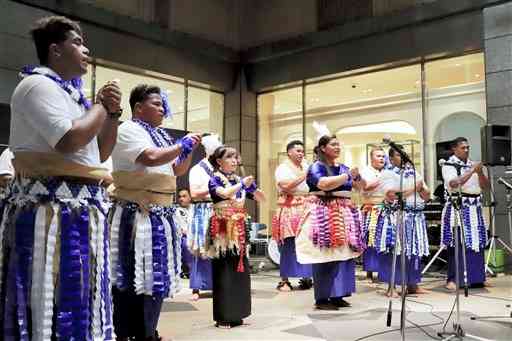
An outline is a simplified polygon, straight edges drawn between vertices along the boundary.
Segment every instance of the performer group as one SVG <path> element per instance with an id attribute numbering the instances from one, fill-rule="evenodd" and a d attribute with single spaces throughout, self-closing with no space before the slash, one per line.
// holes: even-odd
<path id="1" fill-rule="evenodd" d="M 41 65 L 24 67 L 20 73 L 21 80 L 11 98 L 10 144 L 0 158 L 0 340 L 163 340 L 156 329 L 164 300 L 173 297 L 182 287 L 181 278 L 189 278 L 193 302 L 201 298 L 201 291 L 212 291 L 214 325 L 227 329 L 242 325 L 251 312 L 251 286 L 249 254 L 251 221 L 245 200 L 266 200 L 254 177 L 243 173 L 239 151 L 222 143 L 217 135 L 190 133 L 174 140 L 161 126 L 164 119 L 172 115 L 165 91 L 152 84 L 139 84 L 128 94 L 132 118 L 120 124 L 122 92 L 115 79 L 102 85 L 91 104 L 81 90 L 81 78 L 86 72 L 90 57 L 79 24 L 67 18 L 53 16 L 38 20 L 31 33 Z M 421 286 L 421 259 L 430 253 L 423 207 L 431 194 L 419 172 L 405 160 L 402 148 L 371 148 L 369 165 L 361 169 L 338 162 L 343 140 L 316 121 L 313 126 L 318 135 L 314 149 L 316 162 L 306 164 L 303 141 L 291 140 L 286 147 L 287 159 L 275 170 L 275 184 L 278 190 L 277 209 L 272 219 L 271 233 L 280 250 L 280 280 L 277 284 L 278 291 L 313 290 L 315 309 L 336 310 L 352 306 L 346 299 L 356 292 L 356 259 L 362 256 L 363 268 L 370 280 L 389 283 L 389 296 L 405 275 L 405 293 L 426 293 Z M 467 256 L 468 285 L 486 285 L 483 254 L 487 239 L 481 196 L 490 184 L 481 163 L 469 160 L 469 142 L 463 137 L 453 140 L 451 163 L 463 165 L 459 174 L 455 167 L 444 166 L 442 171 L 447 197 L 460 196 L 462 218 L 461 239 L 455 240 L 453 230 L 460 225 L 455 200 L 447 200 L 442 217 L 442 244 L 448 248 L 449 269 L 446 287 L 452 291 L 464 283 L 456 283 L 455 242 Z M 176 177 L 188 174 L 189 188 L 177 188 Z M 401 254 L 405 252 L 406 274 L 400 273 Z M 204 153 L 204 157 L 193 166 L 192 154 Z M 352 199 L 355 192 L 361 193 L 361 206 Z M 101 165 L 111 157 L 111 171 Z M 299 279 L 298 286 L 292 285 L 291 278 Z M 399 238 L 401 230 L 405 234 L 404 243 Z M 392 282 L 393 264 L 397 269 Z"/>

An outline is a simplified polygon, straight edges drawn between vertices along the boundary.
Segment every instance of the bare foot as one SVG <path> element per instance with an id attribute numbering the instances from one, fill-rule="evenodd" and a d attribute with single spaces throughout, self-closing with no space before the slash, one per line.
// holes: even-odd
<path id="1" fill-rule="evenodd" d="M 452 281 L 451 281 L 446 284 L 445 288 L 450 291 L 455 291 L 457 288 L 456 283 Z"/>
<path id="2" fill-rule="evenodd" d="M 408 293 L 411 294 L 428 294 L 429 292 L 430 291 L 420 287 L 417 287 L 413 289 L 408 289 Z"/>
<path id="3" fill-rule="evenodd" d="M 193 293 L 190 299 L 192 301 L 198 301 L 200 297 L 199 293 Z"/>
<path id="4" fill-rule="evenodd" d="M 389 291 L 386 291 L 384 295 L 388 297 L 397 298 L 399 297 L 399 293 L 395 290 L 391 291 L 387 290 Z"/>
<path id="5" fill-rule="evenodd" d="M 485 282 L 484 280 L 483 286 L 487 288 L 492 287 L 494 287 L 494 285 L 490 283 L 490 282 L 486 280 Z"/>

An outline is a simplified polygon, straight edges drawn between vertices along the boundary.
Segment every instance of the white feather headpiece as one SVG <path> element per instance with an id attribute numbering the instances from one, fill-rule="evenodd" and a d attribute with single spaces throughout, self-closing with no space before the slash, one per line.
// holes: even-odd
<path id="1" fill-rule="evenodd" d="M 202 138 L 201 142 L 204 147 L 205 151 L 207 155 L 208 156 L 212 155 L 218 147 L 222 146 L 222 144 L 218 135 L 216 134 L 206 136 L 202 137 Z"/>
<path id="2" fill-rule="evenodd" d="M 325 124 L 321 124 L 316 121 L 313 121 L 313 127 L 317 133 L 317 144 L 318 142 L 322 136 L 329 136 L 333 135 L 331 133 Z"/>

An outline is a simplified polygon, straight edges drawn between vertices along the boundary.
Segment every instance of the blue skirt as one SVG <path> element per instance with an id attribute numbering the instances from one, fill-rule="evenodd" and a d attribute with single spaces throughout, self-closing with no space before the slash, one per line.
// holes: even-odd
<path id="1" fill-rule="evenodd" d="M 379 272 L 379 256 L 375 248 L 373 247 L 368 247 L 364 252 L 362 256 L 363 262 L 363 269 L 364 271 L 373 272 Z"/>
<path id="2" fill-rule="evenodd" d="M 212 290 L 213 286 L 212 279 L 212 267 L 211 260 L 202 258 L 198 256 L 193 258 L 189 266 L 190 270 L 190 288 L 200 290 Z"/>
<path id="3" fill-rule="evenodd" d="M 479 252 L 476 252 L 470 249 L 466 249 L 467 274 L 468 280 L 468 285 L 479 284 L 485 282 L 485 267 L 484 254 L 483 250 Z M 456 282 L 456 277 L 455 270 L 456 272 L 455 259 L 455 247 L 448 247 L 448 267 L 447 282 Z M 459 283 L 462 287 L 464 283 L 463 264 L 462 253 L 462 249 L 460 246 L 459 251 Z"/>
<path id="4" fill-rule="evenodd" d="M 280 251 L 280 276 L 285 278 L 292 277 L 299 278 L 312 277 L 312 268 L 311 264 L 302 264 L 298 263 L 297 258 L 295 246 L 295 237 L 290 237 L 285 239 L 284 238 L 284 243 L 279 247 Z"/>
<path id="5" fill-rule="evenodd" d="M 421 258 L 417 256 L 413 256 L 411 257 L 406 257 L 406 283 L 408 286 L 412 286 L 416 285 L 421 282 Z M 379 280 L 386 283 L 390 282 L 392 275 L 392 269 L 393 257 L 392 253 L 383 253 L 379 255 L 379 271 L 378 276 Z M 395 281 L 395 285 L 401 285 L 402 278 L 401 269 L 401 256 L 397 254 L 396 264 Z"/>
<path id="6" fill-rule="evenodd" d="M 182 235 L 181 240 L 181 252 L 182 262 L 188 266 L 190 268 L 191 268 L 193 259 L 194 257 L 190 251 L 187 246 L 187 237 L 186 235 Z"/>
<path id="7" fill-rule="evenodd" d="M 318 302 L 327 300 L 330 298 L 346 297 L 351 295 L 355 290 L 355 261 L 353 259 L 345 261 L 338 261 L 315 264 L 312 265 L 315 300 Z"/>

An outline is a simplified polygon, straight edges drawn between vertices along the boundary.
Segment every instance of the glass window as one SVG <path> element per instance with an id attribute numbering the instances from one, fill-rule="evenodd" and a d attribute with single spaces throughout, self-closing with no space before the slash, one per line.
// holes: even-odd
<path id="1" fill-rule="evenodd" d="M 188 87 L 187 127 L 185 128 L 189 131 L 203 133 L 207 132 L 220 134 L 218 135 L 223 137 L 224 98 L 225 95 L 200 88 Z"/>
<path id="2" fill-rule="evenodd" d="M 464 56 L 433 61 L 425 64 L 426 100 L 426 130 L 424 135 L 428 180 L 433 188 L 440 179 L 440 171 L 437 165 L 437 159 L 447 156 L 444 150 L 449 141 L 459 136 L 467 137 L 471 146 L 470 153 L 470 158 L 481 161 L 481 150 L 480 127 L 486 123 L 485 73 L 484 58 L 483 53 L 479 53 Z"/>
<path id="3" fill-rule="evenodd" d="M 267 201 L 259 204 L 260 222 L 266 224 L 270 229 L 272 216 L 276 209 L 277 189 L 275 184 L 274 175 L 277 166 L 286 159 L 286 144 L 293 140 L 303 140 L 302 97 L 302 88 L 298 87 L 264 94 L 258 96 L 258 152 L 259 172 L 258 179 L 260 188 L 266 193 Z"/>
<path id="4" fill-rule="evenodd" d="M 122 102 L 123 114 L 120 120 L 127 120 L 131 118 L 131 111 L 129 103 L 130 91 L 139 84 L 147 84 L 159 86 L 161 90 L 166 92 L 168 95 L 170 107 L 173 114 L 171 118 L 164 119 L 163 127 L 168 128 L 185 130 L 184 113 L 184 85 L 179 83 L 165 80 L 158 78 L 119 70 L 98 65 L 96 68 L 96 76 L 95 87 L 98 89 L 107 82 L 115 79 L 119 80 L 122 93 Z"/>
<path id="5" fill-rule="evenodd" d="M 367 150 L 369 145 L 381 144 L 384 136 L 388 135 L 392 140 L 407 145 L 410 152 L 414 151 L 415 164 L 421 168 L 422 107 L 421 102 L 421 87 L 420 83 L 421 71 L 421 65 L 409 66 L 343 78 L 319 83 L 306 85 L 306 148 L 309 155 L 317 142 L 317 135 L 312 126 L 314 120 L 327 125 L 331 133 L 336 134 L 343 145 L 343 151 L 339 161 L 351 166 L 364 167 L 368 160 Z"/>

